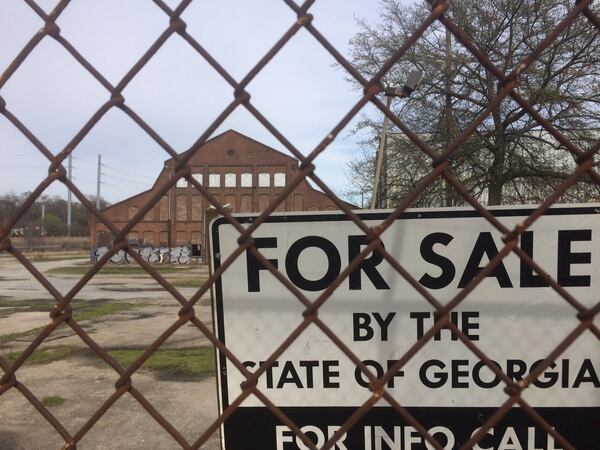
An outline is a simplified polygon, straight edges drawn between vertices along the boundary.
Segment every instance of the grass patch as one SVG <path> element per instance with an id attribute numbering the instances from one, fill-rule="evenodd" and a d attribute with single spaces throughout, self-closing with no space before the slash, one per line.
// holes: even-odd
<path id="1" fill-rule="evenodd" d="M 161 380 L 178 381 L 197 381 L 215 374 L 215 368 L 214 351 L 212 347 L 199 347 L 201 348 L 183 349 L 161 349 L 157 351 L 142 365 L 142 369 L 148 370 Z M 131 365 L 142 354 L 144 350 L 138 349 L 115 349 L 107 352 L 114 358 L 124 367 Z"/>
<path id="2" fill-rule="evenodd" d="M 156 351 L 140 368 L 153 374 L 157 379 L 165 381 L 197 381 L 215 375 L 215 367 L 214 351 L 212 347 L 202 347 L 186 349 L 164 349 Z M 90 349 L 69 345 L 60 345 L 35 350 L 25 361 L 23 365 L 40 365 L 75 357 L 84 357 L 91 358 L 95 356 Z M 143 354 L 144 349 L 112 349 L 107 352 L 123 367 L 127 367 Z M 12 352 L 7 354 L 7 359 L 11 362 L 15 362 L 22 352 Z"/>
<path id="3" fill-rule="evenodd" d="M 114 292 L 151 292 L 164 291 L 164 288 L 161 286 L 155 287 L 139 288 L 120 286 L 112 286 L 114 287 L 107 286 L 98 288 L 105 291 Z"/>
<path id="4" fill-rule="evenodd" d="M 94 319 L 104 316 L 116 314 L 122 312 L 128 311 L 140 306 L 132 303 L 96 300 L 87 301 L 73 304 L 73 317 L 79 321 Z"/>
<path id="5" fill-rule="evenodd" d="M 199 288 L 205 282 L 207 278 L 199 276 L 194 278 L 189 278 L 185 277 L 173 279 L 169 281 L 176 287 L 190 287 Z"/>
<path id="6" fill-rule="evenodd" d="M 141 306 L 133 303 L 117 301 L 110 299 L 96 299 L 92 300 L 75 300 L 70 303 L 73 309 L 73 317 L 77 320 L 88 320 L 129 310 Z M 0 307 L 9 308 L 11 309 L 2 310 L 2 314 L 11 314 L 17 312 L 50 312 L 56 302 L 52 299 L 37 298 L 26 300 L 6 300 L 0 299 Z"/>
<path id="7" fill-rule="evenodd" d="M 97 299 L 95 300 L 77 300 L 70 302 L 73 309 L 73 318 L 78 321 L 85 321 L 116 314 L 138 308 L 144 305 L 105 299 Z M 50 312 L 55 302 L 49 299 L 33 299 L 31 300 L 0 300 L 0 307 L 8 307 L 12 309 L 0 310 L 2 316 L 6 316 L 13 313 L 35 311 Z M 0 344 L 4 344 L 10 342 L 35 337 L 45 327 L 39 327 L 25 331 L 0 335 Z M 59 327 L 67 326 L 65 324 L 61 324 Z"/>
<path id="8" fill-rule="evenodd" d="M 48 396 L 43 399 L 42 402 L 46 407 L 53 407 L 62 405 L 65 401 L 65 399 L 59 396 Z"/>
<path id="9" fill-rule="evenodd" d="M 0 345 L 3 344 L 14 341 L 27 338 L 32 338 L 38 335 L 44 327 L 39 327 L 34 329 L 33 329 L 22 332 L 18 332 L 12 333 L 5 335 L 0 335 Z"/>
<path id="10" fill-rule="evenodd" d="M 32 311 L 45 312 L 50 312 L 54 304 L 56 303 L 54 299 L 46 298 L 35 298 L 24 300 L 17 300 L 13 298 L 0 298 L 0 307 L 6 308 L 10 308 L 10 310 L 5 310 L 12 312 L 28 312 Z"/>
<path id="11" fill-rule="evenodd" d="M 102 267 L 99 273 L 105 275 L 121 275 L 125 276 L 138 275 L 143 275 L 147 274 L 146 270 L 140 266 L 132 264 L 126 265 L 119 265 L 107 264 Z M 89 263 L 84 265 L 72 266 L 53 268 L 47 271 L 48 274 L 53 275 L 85 275 L 92 266 Z M 172 273 L 181 273 L 192 268 L 188 266 L 178 265 L 159 265 L 153 266 L 160 274 Z"/>
<path id="12" fill-rule="evenodd" d="M 80 347 L 65 345 L 61 345 L 63 346 L 49 347 L 35 350 L 24 362 L 25 365 L 36 365 L 47 364 L 83 353 L 86 350 Z M 10 352 L 6 357 L 12 362 L 17 360 L 21 353 L 22 352 Z"/>

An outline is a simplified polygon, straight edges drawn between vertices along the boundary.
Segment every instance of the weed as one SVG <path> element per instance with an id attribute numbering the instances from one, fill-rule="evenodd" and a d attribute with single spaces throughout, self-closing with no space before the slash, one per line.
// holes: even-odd
<path id="1" fill-rule="evenodd" d="M 65 399 L 59 396 L 48 396 L 43 399 L 42 402 L 46 407 L 53 407 L 62 405 L 65 401 Z"/>

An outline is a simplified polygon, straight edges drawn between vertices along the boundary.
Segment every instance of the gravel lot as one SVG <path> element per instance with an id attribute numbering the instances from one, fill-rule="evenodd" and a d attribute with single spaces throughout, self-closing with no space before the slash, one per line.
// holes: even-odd
<path id="1" fill-rule="evenodd" d="M 151 343 L 176 320 L 180 306 L 170 294 L 160 290 L 160 286 L 147 275 L 107 275 L 100 273 L 74 298 L 74 317 L 98 344 L 107 349 L 142 349 Z M 59 398 L 62 403 L 48 408 L 71 434 L 75 434 L 81 427 L 115 391 L 114 384 L 118 378 L 115 372 L 98 362 L 90 353 L 82 354 L 85 344 L 69 327 L 60 327 L 42 344 L 41 349 L 70 348 L 75 354 L 44 363 L 26 364 L 17 371 L 17 379 L 40 399 Z M 0 262 L 0 353 L 4 357 L 17 355 L 34 339 L 36 329 L 49 323 L 48 313 L 54 301 L 48 292 L 11 256 L 1 256 Z M 159 412 L 190 442 L 194 442 L 217 417 L 215 376 L 200 376 L 195 382 L 164 376 L 143 369 L 133 377 L 133 384 Z M 126 392 L 77 445 L 79 449 L 161 449 L 180 448 L 177 443 L 140 405 L 130 394 Z M 15 388 L 0 396 L 0 449 L 60 449 L 64 444 L 62 438 Z M 52 269 L 86 264 L 86 259 L 35 261 L 35 265 L 63 295 L 80 279 L 79 275 L 47 274 Z M 186 325 L 177 331 L 161 348 L 166 349 L 195 349 L 208 346 L 208 340 L 194 326 Z M 198 287 L 207 276 L 206 266 L 193 266 L 162 275 L 168 279 L 190 284 L 190 280 L 198 280 Z M 195 307 L 198 316 L 207 324 L 211 323 L 210 295 L 206 295 Z M 193 287 L 179 287 L 179 291 L 188 299 L 197 289 Z M 203 448 L 218 450 L 218 433 Z"/>

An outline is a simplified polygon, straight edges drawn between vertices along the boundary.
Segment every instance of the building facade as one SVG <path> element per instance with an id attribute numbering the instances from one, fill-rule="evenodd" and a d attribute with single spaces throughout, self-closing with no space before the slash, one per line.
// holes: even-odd
<path id="1" fill-rule="evenodd" d="M 207 142 L 194 152 L 188 163 L 193 177 L 209 191 L 222 204 L 229 204 L 233 212 L 261 212 L 276 198 L 299 171 L 298 160 L 230 129 Z M 191 245 L 204 247 L 205 213 L 210 204 L 186 179 L 180 179 L 160 200 L 131 231 L 127 237 L 144 245 L 162 246 Z M 169 181 L 174 171 L 176 160 L 168 159 L 152 188 L 106 208 L 102 212 L 120 229 L 134 217 L 159 188 Z M 276 211 L 313 211 L 337 209 L 332 201 L 323 193 L 311 187 L 304 179 L 279 206 Z M 111 243 L 112 233 L 92 215 L 89 220 L 92 248 Z"/>

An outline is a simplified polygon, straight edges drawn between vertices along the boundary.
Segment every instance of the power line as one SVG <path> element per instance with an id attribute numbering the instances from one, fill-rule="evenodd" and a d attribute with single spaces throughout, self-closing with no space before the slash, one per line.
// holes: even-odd
<path id="1" fill-rule="evenodd" d="M 125 191 L 133 193 L 140 193 L 140 189 L 132 187 L 121 185 L 120 186 L 104 183 L 106 182 L 101 182 L 101 184 L 105 187 L 104 191 L 108 190 L 114 192 L 120 192 Z"/>
<path id="2" fill-rule="evenodd" d="M 111 175 L 104 174 L 105 177 L 109 179 L 109 181 L 112 181 L 118 183 L 123 183 L 138 187 L 138 188 L 142 188 L 147 189 L 149 186 L 149 184 L 133 180 L 124 179 Z"/>
<path id="3" fill-rule="evenodd" d="M 145 180 L 130 178 L 129 175 L 125 175 L 116 173 L 106 172 L 101 172 L 106 176 L 111 177 L 117 179 L 121 179 L 140 184 L 144 184 L 145 185 L 152 182 L 154 180 Z"/>
<path id="4" fill-rule="evenodd" d="M 136 186 L 123 184 L 108 182 L 106 182 L 102 181 L 101 184 L 109 188 L 116 189 L 127 189 L 133 191 L 140 192 L 144 190 Z"/>
<path id="5" fill-rule="evenodd" d="M 73 156 L 73 160 L 74 159 L 84 164 L 86 164 L 95 168 L 97 167 L 97 163 L 93 163 L 87 160 L 83 159 L 79 157 Z"/>
<path id="6" fill-rule="evenodd" d="M 24 167 L 24 168 L 28 167 L 45 168 L 47 169 L 49 167 L 50 163 L 47 164 L 49 165 L 39 164 L 26 164 L 14 163 L 10 162 L 8 163 L 1 163 L 0 167 Z"/>
<path id="7" fill-rule="evenodd" d="M 16 154 L 12 152 L 6 152 L 0 151 L 0 155 L 3 155 L 17 159 L 21 159 L 24 158 L 44 160 L 47 161 L 47 158 L 42 154 L 41 153 L 33 155 L 27 154 Z"/>
<path id="8" fill-rule="evenodd" d="M 6 174 L 2 174 L 2 178 L 23 178 L 36 179 L 40 181 L 42 181 L 45 177 L 45 176 L 25 175 L 20 174 L 16 173 L 10 173 Z"/>
<path id="9" fill-rule="evenodd" d="M 154 177 L 153 177 L 146 175 L 139 174 L 125 169 L 115 167 L 102 163 L 102 166 L 114 171 L 121 172 L 128 175 L 135 176 L 151 180 L 154 180 Z"/>

